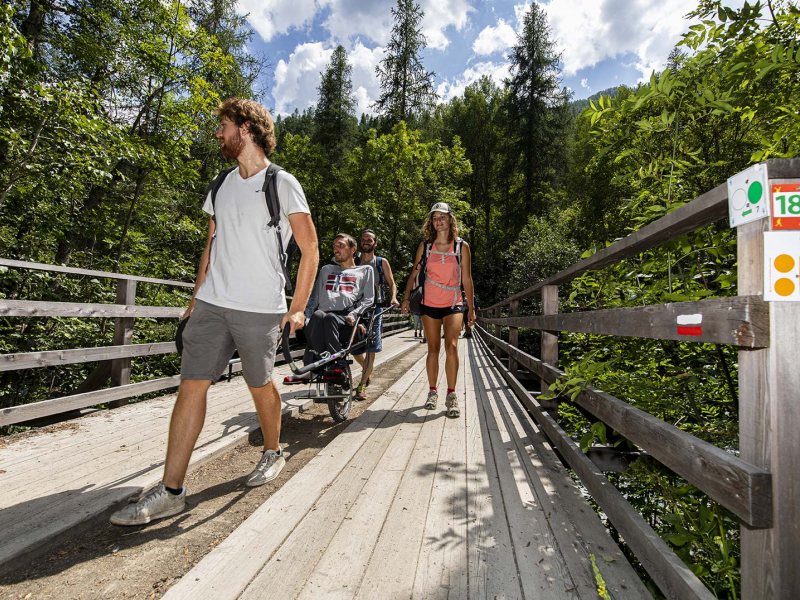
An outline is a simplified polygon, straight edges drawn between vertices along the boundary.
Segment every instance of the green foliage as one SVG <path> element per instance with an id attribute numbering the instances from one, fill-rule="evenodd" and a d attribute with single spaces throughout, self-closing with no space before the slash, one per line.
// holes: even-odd
<path id="1" fill-rule="evenodd" d="M 611 597 L 607 590 L 607 586 L 597 565 L 595 555 L 590 553 L 590 558 L 597 587 L 597 591 L 598 595 L 601 600 L 611 600 Z"/>
<path id="2" fill-rule="evenodd" d="M 472 170 L 457 137 L 450 147 L 438 142 L 423 142 L 419 131 L 408 129 L 403 121 L 388 134 L 380 135 L 374 130 L 365 145 L 346 154 L 341 166 L 331 164 L 323 148 L 306 137 L 287 135 L 281 152 L 274 156 L 275 160 L 294 174 L 303 186 L 310 203 L 319 235 L 323 256 L 327 254 L 334 235 L 340 231 L 357 232 L 368 227 L 375 230 L 381 240 L 381 254 L 388 258 L 398 276 L 411 267 L 414 253 L 421 239 L 421 225 L 431 205 L 439 201 L 449 202 L 460 215 L 469 214 L 463 182 Z"/>
<path id="3" fill-rule="evenodd" d="M 506 263 L 510 266 L 501 283 L 502 296 L 512 295 L 529 287 L 532 283 L 564 269 L 576 261 L 581 254 L 580 247 L 572 235 L 572 224 L 577 212 L 573 207 L 560 210 L 554 209 L 544 217 L 530 216 L 527 224 L 522 230 L 504 257 Z M 567 204 L 562 194 L 558 194 L 548 189 L 539 193 L 545 198 L 542 202 L 550 202 L 555 206 Z"/>
<path id="4" fill-rule="evenodd" d="M 178 3 L 147 1 L 110 0 L 79 5 L 35 4 L 44 14 L 24 6 L 4 7 L 0 13 L 0 181 L 0 253 L 2 257 L 185 280 L 193 279 L 208 223 L 201 210 L 202 192 L 209 178 L 223 166 L 215 136 L 216 120 L 211 113 L 221 98 L 231 94 L 253 96 L 250 85 L 263 64 L 240 50 L 251 34 L 231 1 Z M 113 322 L 107 319 L 5 319 L 0 324 L 3 353 L 111 345 Z M 10 270 L 0 279 L 0 298 L 114 303 L 113 282 L 39 272 Z M 94 366 L 90 364 L 4 373 L 0 378 L 0 407 L 74 393 Z M 182 307 L 188 300 L 186 293 L 162 286 L 139 285 L 137 303 Z M 177 373 L 177 356 L 134 360 L 133 381 Z M 136 342 L 164 341 L 174 335 L 175 321 L 139 319 L 135 331 Z"/>

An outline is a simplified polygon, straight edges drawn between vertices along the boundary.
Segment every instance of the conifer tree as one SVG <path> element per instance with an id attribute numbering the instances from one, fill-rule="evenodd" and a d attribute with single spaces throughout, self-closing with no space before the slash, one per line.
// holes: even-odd
<path id="1" fill-rule="evenodd" d="M 376 68 L 376 72 L 380 79 L 382 92 L 379 98 L 373 105 L 387 120 L 390 127 L 403 120 L 410 121 L 432 106 L 437 97 L 433 87 L 433 80 L 435 73 L 426 71 L 421 60 L 420 53 L 428 44 L 421 30 L 421 24 L 424 14 L 419 5 L 412 0 L 397 0 L 397 7 L 392 9 L 394 23 L 386 56 Z"/>
<path id="2" fill-rule="evenodd" d="M 315 112 L 316 129 L 314 141 L 322 146 L 334 160 L 339 160 L 352 145 L 357 125 L 355 114 L 356 101 L 352 89 L 351 73 L 352 68 L 347 59 L 345 48 L 340 44 L 333 53 L 331 60 L 322 76 L 318 89 L 319 97 Z"/>
<path id="3" fill-rule="evenodd" d="M 541 212 L 543 206 L 535 206 L 534 197 L 544 184 L 553 184 L 566 167 L 566 137 L 569 120 L 568 106 L 569 92 L 561 86 L 560 71 L 560 54 L 556 52 L 550 33 L 546 15 L 537 3 L 533 3 L 524 18 L 523 28 L 509 56 L 512 67 L 512 76 L 509 82 L 508 113 L 514 130 L 525 183 L 523 207 L 526 211 Z"/>

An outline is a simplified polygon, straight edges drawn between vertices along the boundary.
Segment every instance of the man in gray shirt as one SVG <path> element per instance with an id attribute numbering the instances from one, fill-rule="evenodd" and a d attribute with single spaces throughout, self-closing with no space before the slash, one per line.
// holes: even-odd
<path id="1" fill-rule="evenodd" d="M 315 309 L 306 327 L 306 336 L 309 346 L 303 360 L 307 365 L 315 361 L 322 352 L 327 351 L 332 353 L 340 351 L 343 347 L 343 342 L 349 340 L 356 318 L 374 305 L 374 270 L 368 266 L 356 266 L 354 260 L 356 249 L 355 239 L 346 234 L 339 234 L 334 238 L 333 249 L 336 265 L 327 264 L 323 266 L 317 278 L 312 297 L 314 304 L 308 309 Z"/>

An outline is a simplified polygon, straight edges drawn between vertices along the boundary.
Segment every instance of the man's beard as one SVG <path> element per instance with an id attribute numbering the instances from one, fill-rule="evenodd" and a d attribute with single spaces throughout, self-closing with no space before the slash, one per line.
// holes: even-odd
<path id="1" fill-rule="evenodd" d="M 362 245 L 361 248 L 362 252 L 368 253 L 372 253 L 375 249 L 375 245 L 372 245 L 368 246 Z"/>
<path id="2" fill-rule="evenodd" d="M 224 140 L 222 142 L 221 150 L 224 157 L 229 160 L 236 159 L 242 151 L 244 147 L 244 142 L 238 130 L 234 136 L 229 142 Z"/>

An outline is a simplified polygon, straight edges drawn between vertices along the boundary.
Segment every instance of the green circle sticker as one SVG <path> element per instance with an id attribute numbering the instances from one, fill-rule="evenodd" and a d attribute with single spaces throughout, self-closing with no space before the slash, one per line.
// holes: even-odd
<path id="1" fill-rule="evenodd" d="M 755 181 L 751 183 L 748 189 L 748 199 L 750 203 L 755 204 L 759 202 L 762 196 L 763 192 L 763 187 L 760 181 Z"/>

